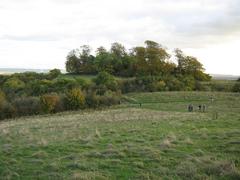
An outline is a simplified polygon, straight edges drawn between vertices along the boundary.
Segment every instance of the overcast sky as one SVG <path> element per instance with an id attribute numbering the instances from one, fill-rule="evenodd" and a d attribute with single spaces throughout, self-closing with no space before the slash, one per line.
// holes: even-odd
<path id="1" fill-rule="evenodd" d="M 88 44 L 94 49 L 101 45 L 108 47 L 114 42 L 119 42 L 123 44 L 128 48 L 138 45 L 143 45 L 144 40 L 154 40 L 167 47 L 170 51 L 175 48 L 181 48 L 186 54 L 196 56 L 203 63 L 205 68 L 208 73 L 228 74 L 240 75 L 240 53 L 238 52 L 240 48 L 240 0 L 117 0 L 11 0 L 0 0 L 0 68 L 60 68 L 64 69 L 65 59 L 69 51 L 84 44 Z"/>

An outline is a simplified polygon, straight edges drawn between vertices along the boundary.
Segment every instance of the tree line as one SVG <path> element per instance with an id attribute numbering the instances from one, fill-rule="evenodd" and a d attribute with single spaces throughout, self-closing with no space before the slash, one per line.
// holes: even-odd
<path id="1" fill-rule="evenodd" d="M 179 77 L 186 76 L 191 77 L 199 81 L 208 81 L 212 78 L 208 74 L 204 73 L 203 65 L 199 62 L 197 58 L 190 56 L 185 55 L 180 49 L 175 49 L 173 56 L 170 55 L 164 47 L 158 43 L 153 41 L 147 40 L 145 42 L 145 46 L 140 46 L 134 47 L 127 51 L 123 45 L 119 43 L 113 43 L 110 49 L 108 50 L 102 46 L 97 49 L 94 56 L 91 52 L 91 48 L 87 45 L 80 46 L 80 49 L 75 49 L 70 52 L 67 57 L 66 66 L 66 72 L 74 74 L 91 74 L 93 75 L 103 71 L 115 76 L 128 77 L 151 76 L 170 76 Z M 177 64 L 173 63 L 170 59 L 171 57 L 176 58 Z"/>

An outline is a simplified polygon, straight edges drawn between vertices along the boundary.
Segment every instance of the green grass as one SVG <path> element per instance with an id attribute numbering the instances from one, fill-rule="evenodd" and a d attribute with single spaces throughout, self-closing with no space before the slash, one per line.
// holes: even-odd
<path id="1" fill-rule="evenodd" d="M 97 76 L 91 75 L 77 75 L 67 74 L 63 74 L 61 75 L 57 78 L 61 78 L 59 79 L 64 78 L 73 79 L 80 78 L 86 81 L 86 82 L 90 82 Z"/>
<path id="2" fill-rule="evenodd" d="M 85 81 L 90 83 L 95 77 L 96 79 L 96 75 L 79 75 L 67 74 L 63 74 L 61 75 L 57 78 L 61 78 L 59 79 L 64 78 L 73 79 L 80 78 L 84 80 L 85 80 Z M 134 79 L 132 78 L 119 77 L 115 76 L 116 81 L 117 80 L 126 79 Z"/>
<path id="3" fill-rule="evenodd" d="M 232 93 L 186 92 L 164 92 L 160 93 L 138 93 L 128 94 L 127 98 L 143 103 L 141 109 L 138 104 L 128 103 L 106 110 L 97 111 L 68 112 L 54 115 L 30 117 L 0 122 L 0 179 L 127 179 L 240 179 L 240 95 Z M 203 113 L 196 111 L 192 113 L 187 113 L 187 106 L 190 102 L 196 106 L 200 103 L 208 105 L 207 112 Z M 216 111 L 220 114 L 217 119 L 213 116 Z M 214 97 L 214 102 L 209 101 L 209 97 Z"/>

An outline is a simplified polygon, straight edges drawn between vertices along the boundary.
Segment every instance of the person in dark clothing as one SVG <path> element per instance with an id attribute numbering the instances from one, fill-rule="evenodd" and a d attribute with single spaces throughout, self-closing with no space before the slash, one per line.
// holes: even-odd
<path id="1" fill-rule="evenodd" d="M 188 111 L 191 112 L 193 111 L 193 105 L 191 104 L 189 105 L 188 106 Z"/>
<path id="2" fill-rule="evenodd" d="M 199 105 L 200 106 L 198 106 L 200 113 L 202 109 L 202 105 Z"/>

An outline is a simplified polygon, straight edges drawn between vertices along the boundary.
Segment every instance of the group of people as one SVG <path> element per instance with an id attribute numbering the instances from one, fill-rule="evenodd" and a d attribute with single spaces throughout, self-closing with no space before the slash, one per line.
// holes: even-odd
<path id="1" fill-rule="evenodd" d="M 198 111 L 201 112 L 205 112 L 206 110 L 206 105 L 202 104 L 204 105 L 201 104 L 199 105 L 198 106 Z M 194 105 L 190 104 L 188 106 L 188 110 L 189 112 L 193 112 L 194 110 Z"/>

